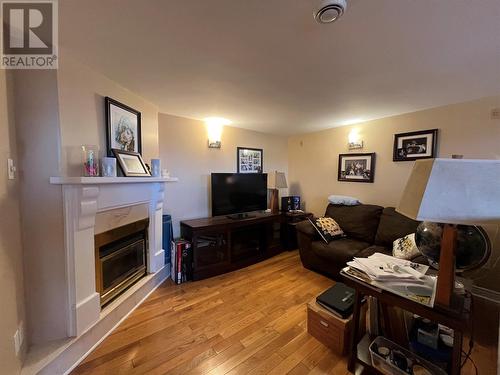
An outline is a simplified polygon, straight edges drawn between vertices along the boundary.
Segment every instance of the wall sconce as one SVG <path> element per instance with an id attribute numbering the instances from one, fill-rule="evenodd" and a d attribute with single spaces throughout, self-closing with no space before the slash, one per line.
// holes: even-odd
<path id="1" fill-rule="evenodd" d="M 224 124 L 225 125 L 230 125 L 232 122 L 226 119 L 217 117 L 211 117 L 203 119 L 207 127 L 208 139 L 208 148 L 214 148 L 221 149 L 221 137 Z"/>
<path id="2" fill-rule="evenodd" d="M 363 140 L 361 140 L 358 132 L 357 129 L 352 129 L 348 137 L 348 146 L 349 150 L 362 149 L 364 144 L 363 145 Z"/>

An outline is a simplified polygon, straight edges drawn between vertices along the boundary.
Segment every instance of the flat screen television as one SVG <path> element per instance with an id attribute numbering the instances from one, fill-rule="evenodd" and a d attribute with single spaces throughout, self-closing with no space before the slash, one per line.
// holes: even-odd
<path id="1" fill-rule="evenodd" d="M 267 174 L 219 173 L 211 173 L 212 216 L 242 214 L 254 211 L 267 210 Z"/>

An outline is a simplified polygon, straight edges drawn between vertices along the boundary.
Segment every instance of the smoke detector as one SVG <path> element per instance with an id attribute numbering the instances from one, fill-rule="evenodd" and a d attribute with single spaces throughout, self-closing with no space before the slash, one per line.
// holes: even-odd
<path id="1" fill-rule="evenodd" d="M 325 24 L 334 22 L 343 15 L 346 10 L 347 6 L 347 0 L 322 0 L 319 6 L 313 13 L 315 19 L 318 23 Z"/>

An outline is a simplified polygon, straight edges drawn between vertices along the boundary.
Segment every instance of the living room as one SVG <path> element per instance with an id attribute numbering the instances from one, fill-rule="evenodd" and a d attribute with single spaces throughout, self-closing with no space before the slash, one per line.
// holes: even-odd
<path id="1" fill-rule="evenodd" d="M 498 277 L 500 253 L 498 178 L 500 127 L 499 1 L 485 0 L 475 7 L 465 1 L 374 2 L 335 0 L 303 2 L 183 1 L 90 0 L 58 2 L 31 1 L 33 9 L 14 1 L 2 1 L 3 44 L 16 44 L 12 25 L 26 8 L 46 18 L 49 3 L 54 51 L 35 70 L 17 51 L 2 49 L 0 100 L 2 167 L 0 273 L 4 305 L 0 330 L 0 362 L 5 374 L 126 373 L 361 373 L 360 366 L 371 367 L 356 358 L 354 327 L 367 337 L 387 336 L 408 350 L 409 329 L 402 328 L 400 315 L 384 304 L 385 295 L 374 296 L 342 271 L 356 257 L 393 253 L 392 241 L 423 232 L 420 221 L 449 224 L 453 234 L 457 224 L 479 229 L 481 258 L 472 264 L 436 268 L 438 259 L 423 256 L 429 274 L 465 284 L 465 297 L 474 299 L 474 309 L 462 334 L 458 328 L 450 347 L 464 341 L 443 367 L 448 373 L 497 374 L 500 296 Z M 179 285 L 172 281 L 170 243 L 163 243 L 172 228 L 172 238 L 186 237 L 194 247 L 194 258 L 202 255 L 197 243 L 220 230 L 213 255 L 218 264 L 193 270 L 193 279 Z M 103 269 L 116 233 L 127 239 L 140 239 L 143 263 L 119 290 L 106 295 Z M 356 291 L 352 299 L 353 316 L 339 321 L 318 308 L 315 298 L 341 282 Z M 242 182 L 261 194 L 255 210 L 249 203 L 252 193 L 229 209 L 214 198 L 228 186 L 213 185 L 225 173 Z M 128 154 L 113 151 L 114 117 L 122 112 L 135 122 Z M 332 217 L 347 236 L 324 243 L 314 225 L 320 217 Z M 407 311 L 426 317 L 446 310 L 401 301 Z M 383 373 L 434 373 L 423 363 L 409 360 L 405 371 L 377 369 Z M 314 336 L 315 314 L 342 333 Z M 435 180 L 448 161 L 469 168 Z M 342 253 L 332 248 L 353 238 L 363 242 Z M 287 214 L 281 197 L 301 197 Z M 437 300 L 457 288 L 437 283 Z M 258 255 L 236 259 L 233 247 L 243 252 L 257 249 Z M 390 221 L 384 242 L 377 240 L 385 219 Z M 386 358 L 391 367 L 402 361 L 394 359 L 395 348 Z M 246 219 L 225 217 L 252 211 Z M 354 306 L 363 292 L 369 301 Z M 439 327 L 436 342 L 445 342 Z M 448 327 L 457 323 L 447 316 Z M 370 238 L 363 238 L 371 224 Z M 169 214 L 170 227 L 163 224 Z"/>

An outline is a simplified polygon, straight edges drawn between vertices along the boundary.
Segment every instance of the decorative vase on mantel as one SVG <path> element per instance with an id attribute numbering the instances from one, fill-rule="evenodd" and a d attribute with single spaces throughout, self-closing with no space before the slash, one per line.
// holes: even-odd
<path id="1" fill-rule="evenodd" d="M 99 177 L 99 147 L 95 145 L 83 145 L 82 148 L 83 176 L 88 177 Z"/>

